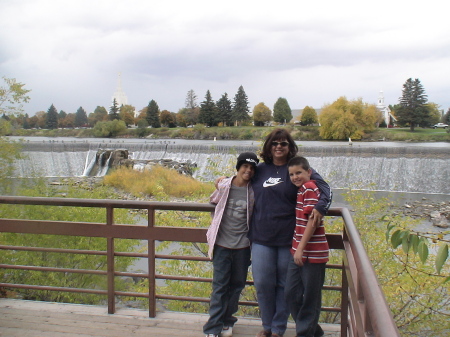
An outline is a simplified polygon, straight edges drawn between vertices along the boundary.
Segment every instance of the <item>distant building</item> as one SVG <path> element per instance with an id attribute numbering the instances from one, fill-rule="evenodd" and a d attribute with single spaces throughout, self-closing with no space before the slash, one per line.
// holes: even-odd
<path id="1" fill-rule="evenodd" d="M 377 104 L 376 106 L 377 108 L 382 114 L 383 119 L 387 127 L 389 127 L 389 125 L 394 125 L 397 120 L 393 114 L 392 113 L 389 107 L 385 105 L 384 99 L 384 95 L 383 91 L 380 91 Z"/>
<path id="2" fill-rule="evenodd" d="M 128 103 L 127 97 L 125 93 L 123 92 L 122 88 L 121 77 L 121 73 L 119 73 L 118 76 L 117 87 L 112 98 L 112 102 L 115 99 L 117 103 L 118 107 L 120 107 L 123 105 L 127 105 Z"/>

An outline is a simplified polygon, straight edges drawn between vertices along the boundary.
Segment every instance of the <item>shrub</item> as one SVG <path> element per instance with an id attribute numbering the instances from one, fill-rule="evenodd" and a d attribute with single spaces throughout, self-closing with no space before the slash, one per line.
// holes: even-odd
<path id="1" fill-rule="evenodd" d="M 156 164 L 151 170 L 138 171 L 128 168 L 120 168 L 105 176 L 103 181 L 106 185 L 121 189 L 137 197 L 150 196 L 160 199 L 166 199 L 167 197 L 186 198 L 188 199 L 208 195 L 213 192 L 214 186 L 210 183 L 202 183 L 189 176 L 179 174 L 176 170 L 165 168 Z"/>

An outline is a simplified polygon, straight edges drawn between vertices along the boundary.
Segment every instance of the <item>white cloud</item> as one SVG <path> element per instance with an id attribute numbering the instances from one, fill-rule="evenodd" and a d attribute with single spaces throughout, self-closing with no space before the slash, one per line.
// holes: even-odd
<path id="1" fill-rule="evenodd" d="M 214 4 L 209 1 L 170 1 L 119 0 L 113 1 L 3 0 L 0 4 L 0 75 L 14 77 L 31 89 L 31 102 L 25 107 L 29 114 L 46 109 L 53 103 L 59 109 L 74 113 L 80 105 L 90 112 L 98 105 L 109 106 L 111 97 L 115 90 L 118 71 L 122 73 L 123 87 L 129 102 L 140 109 L 154 98 L 161 109 L 176 111 L 183 106 L 187 90 L 194 89 L 201 102 L 208 89 L 216 100 L 226 91 L 232 99 L 240 85 L 244 86 L 252 107 L 263 100 L 271 108 L 278 97 L 286 97 L 292 109 L 308 105 L 319 107 L 342 96 L 353 98 L 361 97 L 369 103 L 377 101 L 379 90 L 384 90 L 387 104 L 397 104 L 403 84 L 409 77 L 420 78 L 430 99 L 446 109 L 450 107 L 449 89 L 450 35 L 446 14 L 441 1 L 432 0 L 419 6 L 408 1 L 379 1 L 371 3 L 351 0 L 311 2 L 280 0 L 275 3 L 263 4 L 259 1 L 230 1 Z"/>

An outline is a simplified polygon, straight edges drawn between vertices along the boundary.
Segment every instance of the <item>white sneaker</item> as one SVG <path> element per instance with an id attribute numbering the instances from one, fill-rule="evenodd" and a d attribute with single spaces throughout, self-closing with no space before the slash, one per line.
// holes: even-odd
<path id="1" fill-rule="evenodd" d="M 219 337 L 219 335 L 213 334 L 206 334 L 205 337 Z"/>
<path id="2" fill-rule="evenodd" d="M 223 337 L 232 337 L 232 327 L 224 326 L 223 328 L 220 336 Z"/>

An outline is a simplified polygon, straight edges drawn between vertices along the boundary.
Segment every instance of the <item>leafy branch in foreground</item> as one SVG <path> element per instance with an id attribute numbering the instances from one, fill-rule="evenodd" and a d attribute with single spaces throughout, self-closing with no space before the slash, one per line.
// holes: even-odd
<path id="1" fill-rule="evenodd" d="M 445 276 L 436 274 L 432 265 L 422 263 L 418 255 L 411 253 L 405 253 L 401 248 L 393 249 L 390 241 L 386 241 L 386 220 L 399 228 L 406 229 L 417 228 L 421 221 L 405 216 L 392 214 L 395 209 L 392 201 L 387 198 L 380 198 L 375 192 L 349 190 L 344 196 L 353 209 L 352 217 L 359 231 L 368 255 L 375 270 L 379 283 L 382 288 L 391 309 L 393 316 L 402 336 L 448 336 L 449 330 L 448 321 L 450 316 L 448 309 L 450 305 L 449 290 L 449 282 L 445 283 Z M 428 260 L 434 263 L 436 258 L 436 251 L 435 247 L 430 246 Z M 441 273 L 449 275 L 449 266 L 444 264 Z"/>
<path id="2" fill-rule="evenodd" d="M 402 227 L 388 220 L 386 232 L 386 239 L 391 245 L 393 249 L 397 249 L 401 245 L 404 252 L 407 254 L 411 252 L 418 256 L 423 264 L 425 264 L 429 256 L 429 245 L 439 245 L 435 259 L 435 267 L 437 274 L 441 274 L 442 269 L 449 256 L 449 246 L 450 240 L 445 239 L 445 235 L 450 234 L 450 231 L 438 233 L 421 232 Z M 450 276 L 448 276 L 444 282 L 450 281 Z"/>

